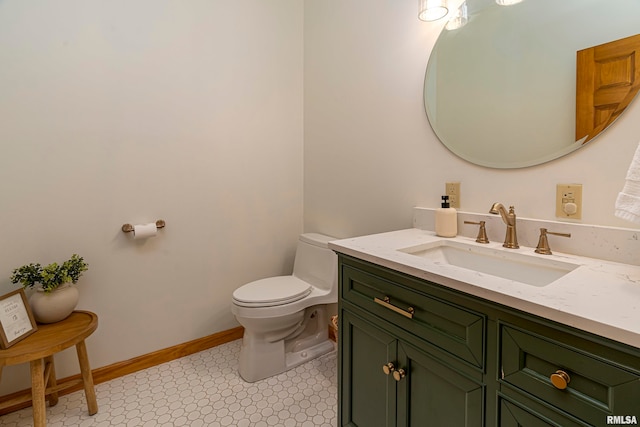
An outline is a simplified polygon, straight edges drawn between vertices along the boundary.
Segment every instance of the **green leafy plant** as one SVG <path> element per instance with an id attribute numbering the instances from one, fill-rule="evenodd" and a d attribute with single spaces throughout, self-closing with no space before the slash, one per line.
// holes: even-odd
<path id="1" fill-rule="evenodd" d="M 33 287 L 39 282 L 44 292 L 51 292 L 63 284 L 71 282 L 75 284 L 81 276 L 84 271 L 87 271 L 88 265 L 83 258 L 74 253 L 71 258 L 59 265 L 55 262 L 43 267 L 38 263 L 32 263 L 20 267 L 13 270 L 11 280 L 14 284 L 21 283 L 24 288 Z"/>

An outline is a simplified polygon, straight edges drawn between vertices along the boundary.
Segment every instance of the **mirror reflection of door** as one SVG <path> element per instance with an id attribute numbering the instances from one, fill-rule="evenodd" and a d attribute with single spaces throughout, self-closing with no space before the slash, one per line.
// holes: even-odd
<path id="1" fill-rule="evenodd" d="M 640 34 L 579 51 L 577 53 L 576 120 L 576 141 L 583 139 L 585 144 L 612 123 L 626 108 L 640 89 Z"/>

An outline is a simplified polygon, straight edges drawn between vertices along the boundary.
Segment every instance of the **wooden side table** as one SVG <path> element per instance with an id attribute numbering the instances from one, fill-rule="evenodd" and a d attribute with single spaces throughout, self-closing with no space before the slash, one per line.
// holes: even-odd
<path id="1" fill-rule="evenodd" d="M 68 388 L 83 384 L 88 406 L 88 413 L 93 416 L 98 410 L 92 375 L 87 355 L 85 341 L 98 327 L 98 319 L 96 314 L 86 311 L 74 311 L 69 317 L 59 322 L 50 324 L 39 324 L 36 332 L 6 350 L 0 350 L 0 380 L 3 367 L 22 363 L 30 362 L 30 367 L 32 386 L 32 401 L 34 421 L 34 427 L 46 427 L 46 417 L 45 400 L 49 400 L 50 407 L 56 405 L 58 401 L 58 393 Z M 58 386 L 56 380 L 53 355 L 75 344 L 81 372 L 81 379 Z M 6 408 L 29 400 L 24 398 L 16 398 L 3 403 L 0 408 Z"/>

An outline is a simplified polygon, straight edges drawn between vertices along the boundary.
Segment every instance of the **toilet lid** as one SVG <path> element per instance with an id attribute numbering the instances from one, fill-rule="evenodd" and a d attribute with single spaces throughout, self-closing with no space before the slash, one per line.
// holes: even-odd
<path id="1" fill-rule="evenodd" d="M 246 284 L 237 289 L 233 293 L 233 300 L 237 305 L 262 307 L 280 305 L 296 301 L 305 297 L 311 293 L 312 289 L 311 285 L 294 276 L 281 276 L 263 279 Z"/>

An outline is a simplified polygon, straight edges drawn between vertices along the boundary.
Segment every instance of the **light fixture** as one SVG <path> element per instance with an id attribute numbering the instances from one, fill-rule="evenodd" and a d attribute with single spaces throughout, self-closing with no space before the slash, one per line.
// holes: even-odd
<path id="1" fill-rule="evenodd" d="M 519 3 L 524 0 L 495 0 L 498 5 L 504 6 L 508 6 L 513 5 Z"/>
<path id="2" fill-rule="evenodd" d="M 419 0 L 419 12 L 418 16 L 420 20 L 427 21 L 434 21 L 443 18 L 448 12 L 447 0 Z"/>
<path id="3" fill-rule="evenodd" d="M 465 0 L 453 14 L 447 23 L 445 28 L 448 30 L 453 30 L 458 29 L 462 27 L 467 24 L 469 19 L 468 16 L 468 11 L 466 2 Z"/>

